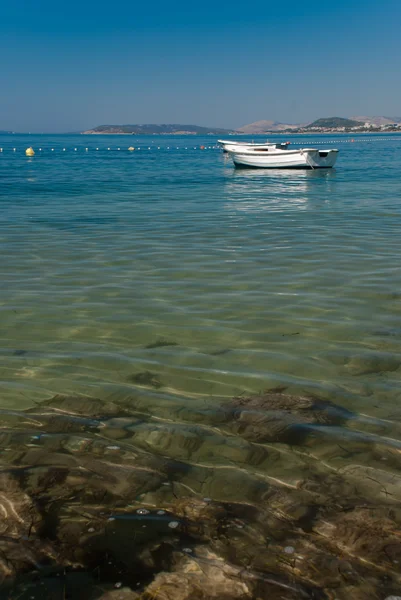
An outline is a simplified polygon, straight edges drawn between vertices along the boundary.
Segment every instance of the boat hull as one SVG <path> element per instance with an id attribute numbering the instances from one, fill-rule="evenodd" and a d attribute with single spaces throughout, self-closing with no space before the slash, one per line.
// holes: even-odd
<path id="1" fill-rule="evenodd" d="M 331 149 L 326 151 L 321 151 L 313 149 L 292 150 L 294 151 L 285 150 L 278 152 L 244 152 L 232 151 L 230 154 L 235 166 L 240 168 L 287 169 L 305 169 L 332 168 L 337 160 L 338 150 Z"/>

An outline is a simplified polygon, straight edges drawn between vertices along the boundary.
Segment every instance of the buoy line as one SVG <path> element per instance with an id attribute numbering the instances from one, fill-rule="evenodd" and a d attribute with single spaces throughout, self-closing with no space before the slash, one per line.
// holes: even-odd
<path id="1" fill-rule="evenodd" d="M 22 152 L 29 157 L 33 157 L 38 153 L 55 152 L 76 153 L 83 152 L 87 153 L 100 152 L 123 152 L 127 151 L 131 153 L 147 151 L 167 151 L 218 150 L 222 150 L 219 145 L 208 146 L 203 145 L 192 147 L 184 146 L 180 147 L 162 146 L 135 147 L 131 146 L 127 148 L 117 147 L 106 147 L 102 148 L 98 147 L 92 148 L 88 147 L 56 148 L 47 148 L 39 147 L 36 150 L 31 146 L 22 150 L 15 147 L 9 148 L 0 147 L 0 154 L 4 154 L 8 151 L 17 155 Z M 401 141 L 401 137 L 389 137 L 381 138 L 375 137 L 360 139 L 356 138 L 329 140 L 314 140 L 290 141 L 290 145 L 295 146 L 325 145 L 332 144 L 338 145 L 348 143 L 359 143 L 389 141 Z"/>
<path id="2" fill-rule="evenodd" d="M 126 151 L 131 152 L 143 151 L 144 149 L 140 147 L 133 147 L 123 148 L 119 147 L 115 148 L 110 147 L 104 148 L 87 148 L 89 147 L 81 148 L 62 148 L 60 149 L 39 147 L 36 151 L 31 147 L 22 150 L 28 156 L 34 156 L 38 152 L 42 153 L 51 152 L 57 152 L 58 150 L 62 152 L 81 152 L 79 151 L 87 152 L 107 152 L 109 151 L 122 152 Z M 202 146 L 198 147 L 194 147 L 193 150 L 220 150 L 220 147 L 216 146 Z M 146 150 L 151 151 L 157 151 L 170 150 L 170 147 L 147 147 Z M 177 147 L 176 150 L 192 150 L 192 148 L 185 147 Z M 0 148 L 0 153 L 5 153 L 9 149 L 5 148 Z M 20 150 L 16 148 L 12 148 L 12 152 L 17 154 Z"/>

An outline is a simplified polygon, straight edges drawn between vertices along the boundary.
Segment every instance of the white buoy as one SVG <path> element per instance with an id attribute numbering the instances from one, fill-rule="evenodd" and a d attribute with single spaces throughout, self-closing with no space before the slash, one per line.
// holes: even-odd
<path id="1" fill-rule="evenodd" d="M 34 156 L 35 153 L 32 147 L 30 147 L 25 150 L 25 154 L 28 156 Z"/>
<path id="2" fill-rule="evenodd" d="M 16 148 L 13 148 L 14 153 L 16 150 Z"/>
<path id="3" fill-rule="evenodd" d="M 52 148 L 51 150 L 53 153 L 54 149 L 54 148 Z"/>
<path id="4" fill-rule="evenodd" d="M 3 148 L 0 148 L 0 152 L 3 152 Z"/>
<path id="5" fill-rule="evenodd" d="M 96 148 L 97 152 L 99 149 L 100 148 Z"/>
<path id="6" fill-rule="evenodd" d="M 129 151 L 131 152 L 135 150 L 135 148 L 131 146 L 128 148 L 128 152 Z"/>
<path id="7" fill-rule="evenodd" d="M 63 152 L 67 151 L 66 150 L 66 148 L 63 148 Z"/>
<path id="8" fill-rule="evenodd" d="M 77 148 L 74 148 L 74 151 L 77 151 Z"/>
<path id="9" fill-rule="evenodd" d="M 110 150 L 110 148 L 107 148 L 107 150 Z"/>

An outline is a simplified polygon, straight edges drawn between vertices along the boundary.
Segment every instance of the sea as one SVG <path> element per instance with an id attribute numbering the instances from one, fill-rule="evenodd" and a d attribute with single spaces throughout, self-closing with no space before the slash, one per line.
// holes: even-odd
<path id="1" fill-rule="evenodd" d="M 160 566 L 156 550 L 202 566 L 199 577 L 215 578 L 213 569 L 224 563 L 228 582 L 246 570 L 235 590 L 198 598 L 334 598 L 381 599 L 400 595 L 401 400 L 401 134 L 290 135 L 290 145 L 340 149 L 336 167 L 328 170 L 236 170 L 213 136 L 0 135 L 0 508 L 10 519 L 7 536 L 30 540 L 34 560 L 0 568 L 6 598 L 82 598 L 97 598 L 116 587 L 164 598 L 162 576 L 182 567 Z M 104 530 L 120 519 L 124 527 L 112 532 L 127 551 L 106 548 L 116 570 L 100 566 L 94 577 L 93 556 L 75 555 L 78 545 L 104 549 Z M 61 572 L 67 596 L 43 595 L 50 585 Z M 67 560 L 60 550 L 61 540 L 72 547 Z M 25 156 L 26 147 L 33 147 L 35 156 Z M 383 535 L 383 545 L 373 545 Z"/>

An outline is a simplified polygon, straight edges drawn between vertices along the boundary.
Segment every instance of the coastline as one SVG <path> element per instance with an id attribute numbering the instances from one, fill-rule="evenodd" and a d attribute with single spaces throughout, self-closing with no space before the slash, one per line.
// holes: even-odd
<path id="1" fill-rule="evenodd" d="M 118 132 L 102 132 L 90 131 L 80 132 L 80 135 L 113 135 L 136 136 L 149 136 L 153 135 L 155 136 L 162 135 L 169 136 L 167 135 L 184 136 L 193 136 L 204 137 L 209 136 L 232 135 L 236 135 L 230 133 L 226 134 L 214 133 L 215 132 L 204 134 L 205 133 L 189 132 L 180 131 L 172 132 L 160 132 L 154 133 Z"/>
<path id="2" fill-rule="evenodd" d="M 304 136 L 311 135 L 311 136 L 318 135 L 372 135 L 397 134 L 401 134 L 401 130 L 399 131 L 348 131 L 344 132 L 336 131 L 325 131 L 303 132 L 296 132 L 298 133 L 292 132 L 290 133 L 286 132 L 285 134 L 281 132 L 271 132 L 270 135 L 274 134 L 275 135 L 300 135 Z M 252 134 L 255 135 L 268 135 L 267 134 Z"/>

